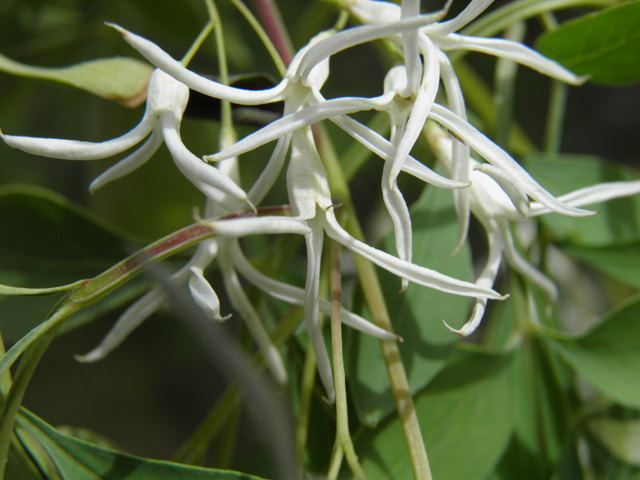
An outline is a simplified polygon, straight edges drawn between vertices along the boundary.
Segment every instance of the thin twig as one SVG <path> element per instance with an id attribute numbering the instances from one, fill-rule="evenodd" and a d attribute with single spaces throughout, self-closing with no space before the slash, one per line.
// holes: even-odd
<path id="1" fill-rule="evenodd" d="M 343 453 L 356 479 L 361 480 L 365 479 L 365 474 L 358 460 L 349 431 L 345 372 L 344 367 L 342 341 L 341 308 L 341 245 L 331 240 L 331 275 L 331 332 L 334 380 L 336 393 L 336 417 L 337 429 L 331 465 L 327 480 L 336 480 Z"/>
<path id="2" fill-rule="evenodd" d="M 428 480 L 432 478 L 427 455 L 409 386 L 407 377 L 397 343 L 393 341 L 380 341 L 381 348 L 401 423 L 415 480 Z M 348 220 L 344 227 L 356 239 L 364 242 L 364 236 L 353 207 L 349 190 L 342 169 L 327 132 L 321 125 L 316 125 L 314 131 L 319 148 L 328 176 L 334 198 L 342 203 Z M 376 325 L 391 332 L 393 331 L 383 294 L 375 267 L 371 262 L 358 255 L 352 255 L 364 296 L 373 320 Z"/>

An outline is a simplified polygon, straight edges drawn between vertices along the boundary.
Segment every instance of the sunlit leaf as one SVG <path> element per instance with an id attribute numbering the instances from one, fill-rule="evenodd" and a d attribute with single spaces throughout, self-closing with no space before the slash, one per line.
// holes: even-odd
<path id="1" fill-rule="evenodd" d="M 609 84 L 621 84 L 640 81 L 640 32 L 638 28 L 638 18 L 640 18 L 640 1 L 629 2 L 566 22 L 557 29 L 541 37 L 536 46 L 542 54 L 557 61 L 578 75 L 590 75 L 593 82 Z"/>
<path id="2" fill-rule="evenodd" d="M 136 457 L 104 448 L 67 436 L 63 435 L 31 413 L 22 409 L 17 421 L 17 434 L 25 447 L 33 457 L 35 463 L 40 467 L 49 462 L 54 464 L 62 479 L 67 480 L 87 479 L 104 480 L 114 480 L 126 478 L 130 480 L 154 480 L 187 478 L 193 480 L 260 480 L 256 477 L 236 472 L 207 469 Z M 34 448 L 37 443 L 38 449 Z"/>
<path id="3" fill-rule="evenodd" d="M 418 392 L 442 369 L 458 338 L 450 333 L 442 324 L 443 318 L 456 329 L 463 325 L 469 312 L 469 303 L 467 299 L 411 284 L 405 293 L 399 293 L 401 280 L 388 272 L 377 269 L 390 313 L 394 331 L 405 340 L 399 345 L 412 393 Z M 466 245 L 455 257 L 450 257 L 457 238 L 457 223 L 451 192 L 436 188 L 428 188 L 412 208 L 413 238 L 413 262 L 461 280 L 471 280 L 472 272 L 469 249 Z M 349 345 L 349 372 L 354 401 L 360 420 L 367 424 L 375 424 L 396 408 L 378 341 L 370 336 L 354 334 Z M 385 239 L 382 246 L 385 251 L 395 253 L 394 239 L 392 234 Z"/>
<path id="4" fill-rule="evenodd" d="M 608 315 L 603 322 L 579 338 L 573 339 L 546 339 L 566 361 L 592 385 L 603 393 L 619 403 L 636 408 L 640 407 L 640 384 L 638 377 L 640 370 L 640 299 L 636 296 L 628 303 Z"/>
<path id="5" fill-rule="evenodd" d="M 550 352 L 535 339 L 531 339 L 519 350 L 514 360 L 514 385 L 515 425 L 513 437 L 498 469 L 503 479 L 514 478 L 535 480 L 542 478 L 549 478 L 552 468 L 562 455 L 569 434 L 568 423 L 570 408 L 566 394 L 558 380 L 551 356 L 554 352 Z"/>
<path id="6" fill-rule="evenodd" d="M 472 480 L 485 478 L 501 457 L 512 433 L 514 406 L 512 402 L 510 356 L 491 356 L 475 353 L 462 353 L 455 364 L 443 370 L 414 401 L 429 458 L 433 479 Z M 368 480 L 397 479 L 413 478 L 411 468 L 399 419 L 394 417 L 382 422 L 376 430 L 363 432 L 355 442 L 355 448 L 360 458 Z"/>
<path id="7" fill-rule="evenodd" d="M 135 59 L 124 57 L 116 57 L 93 60 L 62 68 L 49 68 L 26 65 L 12 60 L 0 54 L 0 70 L 15 75 L 59 82 L 85 90 L 95 95 L 117 101 L 131 107 L 137 106 L 146 99 L 146 86 L 153 69 L 150 65 Z"/>

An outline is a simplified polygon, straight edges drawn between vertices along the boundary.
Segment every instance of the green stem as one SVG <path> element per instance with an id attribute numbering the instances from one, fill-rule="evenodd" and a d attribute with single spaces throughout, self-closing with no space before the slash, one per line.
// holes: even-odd
<path id="1" fill-rule="evenodd" d="M 220 80 L 221 85 L 229 85 L 228 65 L 223 32 L 222 23 L 217 9 L 214 0 L 205 0 L 210 18 L 215 28 L 214 32 L 216 44 L 216 49 L 218 57 L 218 64 Z M 221 103 L 221 138 L 222 148 L 235 143 L 236 139 L 235 131 L 233 125 L 231 105 L 229 101 L 222 100 Z"/>
<path id="2" fill-rule="evenodd" d="M 231 1 L 241 13 L 256 33 L 267 50 L 281 76 L 284 76 L 286 72 L 286 67 L 277 49 L 259 22 L 252 13 L 241 0 L 231 0 Z"/>
<path id="3" fill-rule="evenodd" d="M 55 336 L 62 323 L 73 313 L 78 309 L 74 304 L 57 312 L 58 320 L 55 324 L 35 341 L 24 353 L 10 389 L 6 397 L 0 416 L 0 480 L 3 480 L 7 462 L 9 449 L 17 414 L 19 410 L 28 385 L 35 370 L 42 356 Z"/>
<path id="4" fill-rule="evenodd" d="M 381 348 L 401 423 L 415 480 L 428 480 L 432 478 L 427 455 L 423 440 L 406 373 L 397 343 L 393 341 L 380 341 Z M 343 204 L 348 220 L 344 228 L 355 238 L 364 242 L 364 236 L 355 212 L 346 180 L 326 130 L 320 125 L 315 129 L 317 133 L 316 137 L 334 197 Z M 376 325 L 392 333 L 393 329 L 376 270 L 373 264 L 359 255 L 352 255 L 368 308 Z"/>
<path id="5" fill-rule="evenodd" d="M 214 27 L 214 22 L 211 16 L 209 20 L 201 31 L 193 43 L 188 51 L 183 57 L 181 61 L 182 65 L 186 67 L 189 64 L 193 57 L 199 49 L 204 41 L 213 29 Z M 209 0 L 205 0 L 206 5 L 207 3 L 207 8 L 209 8 Z"/>
<path id="6" fill-rule="evenodd" d="M 343 355 L 341 315 L 341 245 L 331 240 L 331 275 L 331 330 L 333 365 L 334 381 L 336 393 L 336 417 L 337 429 L 333 455 L 342 458 L 343 451 L 348 463 L 356 479 L 360 480 L 365 479 L 365 474 L 358 460 L 349 431 L 347 401 L 346 384 Z M 332 469 L 328 476 L 328 480 L 336 480 L 338 472 Z M 331 461 L 332 466 L 338 462 Z"/>
<path id="7" fill-rule="evenodd" d="M 305 360 L 303 366 L 300 390 L 298 410 L 296 420 L 295 434 L 296 438 L 296 463 L 300 472 L 304 472 L 304 462 L 308 433 L 311 403 L 317 368 L 317 363 L 315 354 L 312 348 L 307 348 L 305 354 Z"/>
<path id="8" fill-rule="evenodd" d="M 506 146 L 509 139 L 513 122 L 513 103 L 515 86 L 518 64 L 512 60 L 504 58 L 498 58 L 496 63 L 494 85 L 494 102 L 496 114 L 495 136 L 495 140 L 498 145 Z M 508 27 L 503 38 L 520 43 L 524 38 L 526 31 L 526 26 L 524 22 L 518 22 Z"/>
<path id="9" fill-rule="evenodd" d="M 566 103 L 568 92 L 568 85 L 557 80 L 552 80 L 548 112 L 545 129 L 544 146 L 545 152 L 549 154 L 557 154 L 560 150 L 562 139 L 564 121 L 566 109 Z M 541 17 L 544 25 L 547 30 L 555 30 L 558 24 L 555 18 L 551 12 L 546 12 Z"/>
<path id="10" fill-rule="evenodd" d="M 300 389 L 300 393 L 297 417 L 296 422 L 296 461 L 301 473 L 304 469 L 304 460 L 308 435 L 311 404 L 317 369 L 317 359 L 313 348 L 307 348 L 305 352 L 305 359 L 303 367 Z M 320 275 L 320 297 L 326 298 L 329 288 L 329 278 L 328 273 L 330 266 L 324 255 Z M 322 329 L 324 317 L 321 313 L 319 319 L 321 329 Z"/>
<path id="11" fill-rule="evenodd" d="M 9 391 L 11 387 L 12 383 L 11 373 L 7 371 L 2 375 L 0 375 L 0 412 L 2 409 L 4 404 L 4 400 Z M 4 356 L 6 352 L 4 344 L 1 333 L 0 334 L 0 359 Z"/>

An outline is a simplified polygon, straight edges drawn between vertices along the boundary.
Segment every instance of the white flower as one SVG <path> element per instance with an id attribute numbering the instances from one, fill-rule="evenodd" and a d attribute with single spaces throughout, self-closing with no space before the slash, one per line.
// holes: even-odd
<path id="1" fill-rule="evenodd" d="M 361 111 L 383 108 L 393 99 L 393 93 L 376 98 L 353 97 L 327 100 L 319 93 L 329 73 L 328 57 L 319 60 L 305 70 L 304 78 L 300 74 L 303 59 L 314 46 L 323 44 L 334 36 L 334 32 L 324 32 L 315 37 L 295 55 L 283 80 L 273 88 L 259 91 L 245 90 L 220 84 L 191 72 L 152 42 L 116 26 L 111 25 L 123 34 L 124 39 L 155 65 L 192 89 L 207 95 L 241 105 L 257 105 L 284 101 L 285 105 L 283 118 L 272 123 L 216 154 L 204 158 L 210 161 L 218 161 L 245 153 L 271 141 L 278 140 L 277 144 L 267 166 L 247 196 L 252 203 L 258 204 L 274 183 L 282 167 L 291 139 L 292 132 L 326 119 Z M 441 177 L 411 157 L 401 169 L 433 184 L 446 188 L 461 188 L 469 185 Z M 397 33 L 432 22 L 431 18 L 419 17 L 384 28 L 378 35 Z M 373 141 L 382 158 L 387 159 L 392 156 L 393 146 L 379 136 Z"/>
<path id="2" fill-rule="evenodd" d="M 181 120 L 188 101 L 189 88 L 175 80 L 160 70 L 155 70 L 149 79 L 146 110 L 142 120 L 135 128 L 126 134 L 115 139 L 99 143 L 80 141 L 1 135 L 6 144 L 32 154 L 68 160 L 94 160 L 109 157 L 125 151 L 139 143 L 150 134 L 149 139 L 137 150 L 100 175 L 90 186 L 92 192 L 111 181 L 127 174 L 144 164 L 155 152 L 164 140 L 178 168 L 190 181 L 208 197 L 233 211 L 237 201 L 247 201 L 247 195 L 235 182 L 211 165 L 206 164 L 187 149 L 182 142 L 179 133 Z"/>
<path id="3" fill-rule="evenodd" d="M 503 255 L 511 268 L 530 280 L 546 294 L 549 304 L 555 302 L 557 295 L 557 289 L 553 282 L 521 256 L 515 247 L 509 224 L 510 221 L 520 222 L 530 218 L 554 211 L 546 205 L 536 202 L 530 204 L 526 194 L 522 191 L 518 182 L 500 168 L 470 159 L 468 173 L 473 185 L 469 188 L 470 210 L 483 226 L 487 232 L 489 251 L 487 263 L 476 282 L 478 286 L 489 288 L 493 286 Z M 640 181 L 605 183 L 581 189 L 559 197 L 557 200 L 568 207 L 579 207 L 640 193 Z M 426 131 L 427 139 L 434 152 L 447 170 L 452 167 L 452 154 L 455 143 L 443 130 L 433 124 L 428 124 Z M 461 336 L 469 335 L 477 328 L 481 321 L 486 307 L 487 299 L 478 298 L 470 319 L 461 329 L 457 330 L 444 323 L 450 331 Z"/>
<path id="4" fill-rule="evenodd" d="M 577 85 L 584 81 L 554 62 L 519 43 L 502 39 L 488 39 L 458 35 L 454 33 L 478 16 L 491 4 L 493 0 L 473 0 L 461 14 L 449 21 L 438 23 L 447 11 L 450 1 L 441 12 L 419 16 L 419 0 L 403 0 L 401 6 L 387 2 L 368 0 L 344 0 L 341 5 L 367 25 L 339 32 L 331 38 L 312 47 L 301 61 L 297 74 L 304 81 L 315 64 L 343 49 L 378 38 L 385 38 L 402 46 L 405 62 L 406 74 L 405 87 L 397 93 L 411 102 L 409 117 L 402 135 L 392 141 L 395 151 L 388 174 L 388 187 L 395 197 L 395 202 L 388 201 L 387 206 L 394 220 L 397 248 L 406 250 L 410 243 L 406 217 L 407 208 L 398 193 L 394 191 L 396 178 L 427 119 L 431 118 L 455 133 L 463 141 L 455 142 L 451 171 L 452 179 L 468 185 L 469 159 L 469 146 L 475 149 L 489 162 L 497 165 L 512 175 L 522 190 L 554 211 L 568 215 L 583 216 L 591 213 L 563 205 L 544 190 L 509 156 L 467 123 L 463 96 L 455 73 L 448 58 L 443 52 L 458 49 L 478 51 L 510 59 L 559 80 Z M 467 235 L 469 211 L 469 189 L 454 190 L 454 203 L 459 217 L 459 237 L 454 253 L 460 248 Z M 372 135 L 361 126 L 349 132 L 349 126 L 356 127 L 355 122 L 347 117 L 337 117 L 331 119 L 376 153 L 377 147 L 371 144 Z M 448 97 L 450 110 L 433 102 L 441 79 Z M 429 20 L 426 25 L 408 29 L 402 28 L 419 19 Z M 422 66 L 420 54 L 425 62 Z M 402 239 L 407 243 L 400 245 Z M 401 221 L 394 218 L 406 218 Z"/>

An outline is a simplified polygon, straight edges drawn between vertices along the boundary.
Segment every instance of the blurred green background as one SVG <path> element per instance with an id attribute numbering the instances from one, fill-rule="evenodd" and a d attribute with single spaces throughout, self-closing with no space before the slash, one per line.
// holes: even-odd
<path id="1" fill-rule="evenodd" d="M 223 380 L 193 345 L 193 341 L 167 309 L 149 319 L 106 359 L 94 364 L 79 364 L 72 355 L 85 353 L 95 347 L 125 307 L 121 307 L 97 321 L 63 335 L 52 344 L 29 387 L 24 405 L 53 425 L 73 425 L 97 431 L 133 454 L 166 459 L 189 435 L 221 393 Z M 141 58 L 105 21 L 116 23 L 159 44 L 176 59 L 182 57 L 208 19 L 204 3 L 199 0 L 146 2 L 141 0 L 0 0 L 0 54 L 29 65 L 60 67 L 97 58 L 120 55 Z M 21 183 L 50 189 L 85 207 L 117 228 L 130 240 L 145 244 L 193 222 L 193 208 L 204 208 L 203 196 L 177 172 L 165 146 L 142 168 L 90 195 L 87 187 L 94 178 L 120 158 L 90 162 L 73 162 L 32 156 L 0 144 L 0 186 Z M 132 109 L 67 86 L 0 73 L 0 126 L 6 134 L 98 141 L 114 138 L 129 131 L 143 117 L 144 105 Z M 640 125 L 640 96 L 638 87 L 609 89 L 590 85 L 570 89 L 563 152 L 593 154 L 632 164 L 638 158 L 637 135 Z M 372 96 L 381 93 L 384 73 L 374 46 L 368 45 L 340 54 L 331 62 L 332 75 L 323 93 L 328 97 L 353 94 Z M 278 79 L 278 74 L 262 45 L 229 1 L 216 2 L 223 20 L 230 73 L 264 72 Z M 535 72 L 520 68 L 514 115 L 538 146 L 542 141 L 549 81 Z M 338 16 L 332 5 L 319 1 L 277 0 L 296 49 L 304 45 L 314 33 L 331 26 Z M 184 142 L 197 156 L 217 150 L 217 122 L 208 120 L 185 118 L 182 128 Z M 372 197 L 369 181 L 379 182 L 381 163 L 374 159 L 366 172 L 360 173 L 352 183 L 357 208 L 365 219 L 381 201 Z M 4 332 L 29 330 L 14 313 L 38 302 L 43 312 L 56 300 L 20 298 L 10 308 L 0 300 L 0 328 Z M 242 186 L 250 186 L 269 156 L 271 145 L 242 157 Z M 189 67 L 200 73 L 214 75 L 218 72 L 214 41 L 208 39 Z M 468 59 L 489 84 L 492 80 L 493 59 L 469 54 Z M 271 475 L 259 459 L 244 455 L 242 465 L 233 465 L 250 473 Z M 403 178 L 403 190 L 408 200 L 418 197 L 422 184 Z M 286 191 L 281 181 L 264 204 L 286 203 Z M 244 454 L 255 441 L 248 424 L 241 432 Z M 13 225 L 0 217 L 2 236 L 18 235 Z M 339 153 L 350 142 L 331 128 Z M 528 40 L 533 41 L 541 29 L 537 22 L 530 22 Z M 11 269 L 0 264 L 0 283 L 9 282 Z M 423 2 L 423 10 L 439 8 L 440 2 Z M 463 9 L 467 2 L 455 1 L 452 14 Z M 240 126 L 238 132 L 240 138 L 254 129 Z M 35 238 L 47 236 L 35 227 L 31 233 Z M 7 347 L 19 337 L 5 334 Z M 132 243 L 125 243 L 122 252 L 130 251 Z"/>

